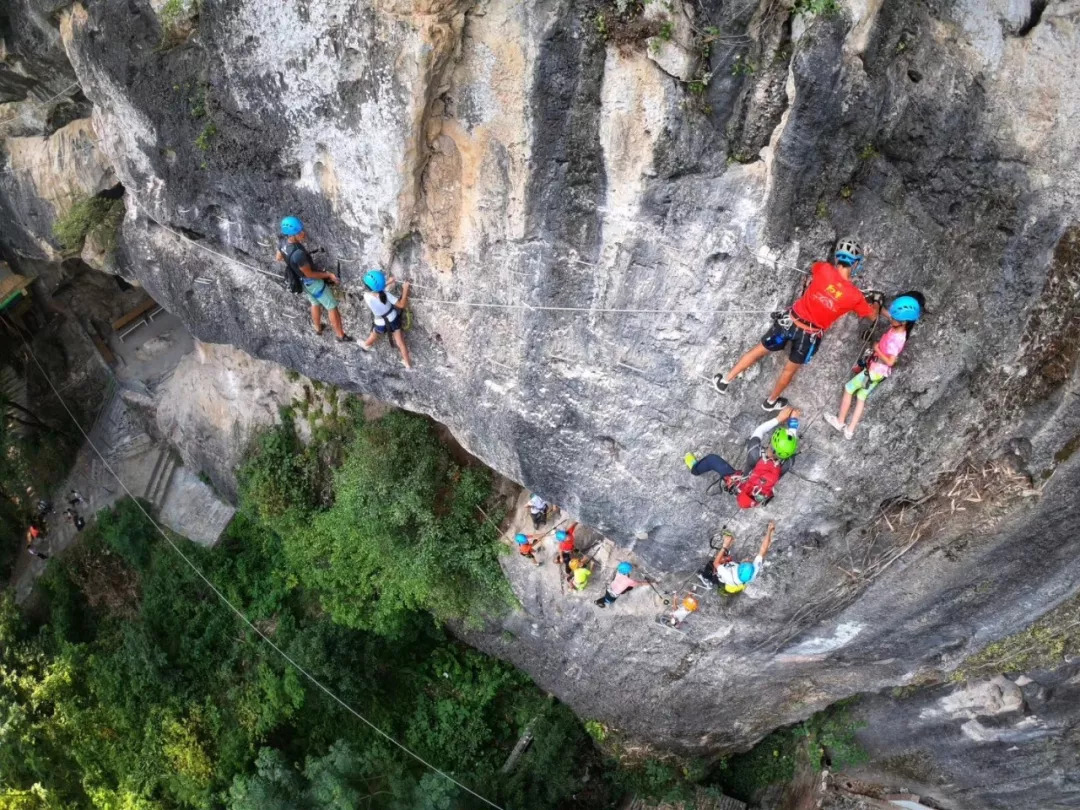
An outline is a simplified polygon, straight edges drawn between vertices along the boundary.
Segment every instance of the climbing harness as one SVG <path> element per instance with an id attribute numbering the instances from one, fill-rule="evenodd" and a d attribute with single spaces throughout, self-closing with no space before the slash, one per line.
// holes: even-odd
<path id="1" fill-rule="evenodd" d="M 872 341 L 880 320 L 880 308 L 872 323 L 861 332 L 861 343 L 858 356 L 851 370 L 851 374 L 857 374 L 866 368 L 870 361 L 874 351 Z M 883 293 L 873 290 L 869 290 L 863 294 L 866 300 L 879 303 L 885 299 Z"/>

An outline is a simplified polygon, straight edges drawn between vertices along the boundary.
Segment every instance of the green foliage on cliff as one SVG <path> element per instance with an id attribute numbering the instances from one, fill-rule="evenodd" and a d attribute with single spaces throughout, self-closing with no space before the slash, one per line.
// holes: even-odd
<path id="1" fill-rule="evenodd" d="M 312 442 L 301 443 L 293 417 L 286 411 L 280 425 L 262 434 L 240 476 L 244 507 L 281 536 L 283 555 L 298 583 L 319 593 L 320 603 L 336 622 L 354 628 L 394 635 L 408 611 L 425 610 L 439 620 L 476 620 L 487 612 L 505 609 L 512 599 L 498 564 L 499 545 L 495 529 L 484 520 L 483 512 L 490 494 L 490 474 L 481 467 L 456 465 L 426 419 L 399 411 L 374 421 L 365 421 L 357 406 L 342 415 L 331 412 L 328 423 L 319 422 Z"/>
<path id="2" fill-rule="evenodd" d="M 0 807 L 165 809 L 170 808 L 371 808 L 476 807 L 476 803 L 368 729 L 295 671 L 218 601 L 128 500 L 90 526 L 77 547 L 54 562 L 42 583 L 46 602 L 35 622 L 23 620 L 9 598 L 0 603 L 0 786 Z M 279 537 L 241 514 L 214 551 L 177 539 L 184 551 L 273 642 L 364 715 L 425 758 L 504 805 L 522 809 L 566 806 L 596 756 L 584 731 L 569 710 L 542 694 L 521 672 L 452 640 L 424 614 L 407 610 L 395 623 L 395 637 L 343 627 L 320 607 L 319 594 L 298 585 Z M 536 738 L 510 774 L 500 771 L 521 732 L 531 723 Z M 600 786 L 592 793 L 606 804 L 617 800 Z"/>
<path id="3" fill-rule="evenodd" d="M 72 205 L 67 212 L 56 219 L 52 227 L 53 234 L 67 253 L 77 253 L 81 251 L 86 238 L 91 232 L 100 229 L 101 240 L 108 253 L 115 248 L 116 236 L 124 215 L 124 204 L 122 199 L 112 199 L 96 196 L 81 198 Z"/>
<path id="4" fill-rule="evenodd" d="M 1049 612 L 1032 625 L 1024 630 L 988 645 L 978 653 L 967 658 L 950 677 L 954 681 L 961 681 L 976 677 L 1052 668 L 1061 664 L 1068 656 L 1080 654 L 1080 597 L 1075 597 Z"/>
<path id="5" fill-rule="evenodd" d="M 826 767 L 834 770 L 867 761 L 867 754 L 858 744 L 854 732 L 862 726 L 850 714 L 851 701 L 842 701 L 814 715 L 803 723 L 775 731 L 766 737 L 748 752 L 720 760 L 712 776 L 725 793 L 748 802 L 753 801 L 762 790 L 770 785 L 792 781 L 801 765 L 819 771 Z"/>

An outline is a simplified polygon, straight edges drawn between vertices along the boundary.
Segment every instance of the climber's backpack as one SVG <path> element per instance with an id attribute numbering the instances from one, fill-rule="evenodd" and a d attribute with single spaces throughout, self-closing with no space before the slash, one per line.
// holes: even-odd
<path id="1" fill-rule="evenodd" d="M 281 251 L 285 258 L 285 287 L 294 294 L 304 292 L 303 276 L 299 269 L 294 263 L 294 257 L 299 250 L 308 258 L 310 264 L 310 258 L 303 246 L 297 243 L 287 241 L 281 246 Z"/>

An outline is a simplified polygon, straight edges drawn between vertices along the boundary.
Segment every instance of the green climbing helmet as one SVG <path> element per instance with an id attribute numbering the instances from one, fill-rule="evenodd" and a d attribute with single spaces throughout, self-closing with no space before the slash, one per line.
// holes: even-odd
<path id="1" fill-rule="evenodd" d="M 778 459 L 784 460 L 792 457 L 798 452 L 798 435 L 794 430 L 786 428 L 784 429 L 778 429 L 773 432 L 771 439 L 771 446 Z"/>

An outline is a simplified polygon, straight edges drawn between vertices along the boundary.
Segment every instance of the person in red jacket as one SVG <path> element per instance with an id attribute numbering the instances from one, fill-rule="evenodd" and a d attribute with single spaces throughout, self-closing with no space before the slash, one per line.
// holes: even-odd
<path id="1" fill-rule="evenodd" d="M 840 240 L 835 253 L 835 265 L 827 262 L 815 262 L 810 269 L 812 277 L 804 294 L 785 312 L 774 313 L 774 325 L 762 338 L 760 344 L 744 354 L 727 374 L 716 374 L 713 379 L 714 389 L 723 394 L 733 380 L 768 354 L 790 346 L 789 358 L 769 396 L 761 405 L 765 411 L 780 411 L 789 404 L 781 395 L 802 365 L 809 363 L 828 328 L 843 315 L 853 312 L 862 318 L 875 318 L 880 311 L 881 300 L 872 305 L 849 279 L 861 269 L 864 251 L 851 237 Z"/>
<path id="2" fill-rule="evenodd" d="M 578 524 L 575 520 L 566 530 L 556 530 L 555 537 L 558 544 L 557 551 L 552 560 L 555 564 L 563 564 L 567 576 L 571 576 L 570 564 L 575 548 L 575 539 L 574 534 Z"/>
<path id="3" fill-rule="evenodd" d="M 709 454 L 700 459 L 691 453 L 685 456 L 684 461 L 693 475 L 698 476 L 710 472 L 720 474 L 724 490 L 735 495 L 738 506 L 744 509 L 766 505 L 773 498 L 775 487 L 780 479 L 793 465 L 798 449 L 798 432 L 800 411 L 788 406 L 777 415 L 758 426 L 747 441 L 745 462 L 741 473 L 717 454 Z M 765 436 L 771 436 L 766 443 Z"/>

